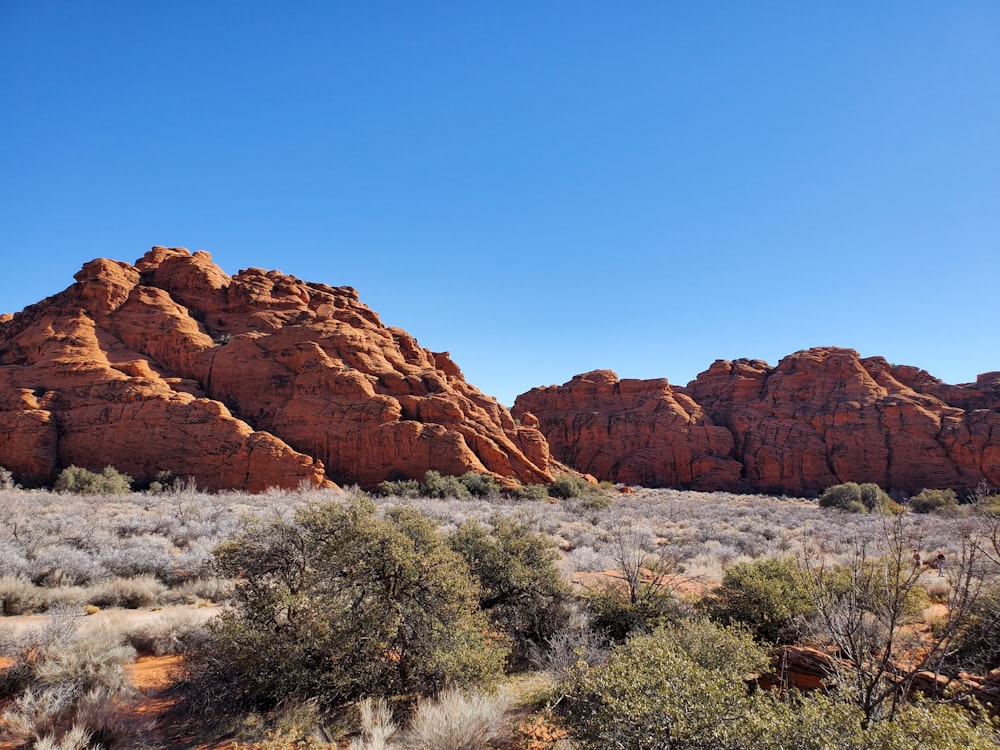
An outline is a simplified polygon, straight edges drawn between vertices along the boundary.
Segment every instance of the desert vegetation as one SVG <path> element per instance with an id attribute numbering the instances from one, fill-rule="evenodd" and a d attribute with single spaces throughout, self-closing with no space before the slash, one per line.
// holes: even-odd
<path id="1" fill-rule="evenodd" d="M 169 476 L 143 492 L 91 491 L 88 476 L 73 472 L 74 484 L 59 491 L 0 489 L 0 602 L 4 616 L 49 613 L 39 627 L 7 631 L 0 644 L 0 734 L 16 747 L 192 747 L 211 738 L 232 737 L 243 748 L 344 747 L 363 748 L 821 748 L 996 747 L 990 692 L 965 676 L 1000 669 L 1000 516 L 995 495 L 986 486 L 967 499 L 932 493 L 907 501 L 863 484 L 829 489 L 819 500 L 593 486 L 565 477 L 557 485 L 504 494 L 490 479 L 436 475 L 384 484 L 376 492 L 312 490 L 209 494 Z M 172 735 L 136 719 L 136 693 L 123 671 L 136 654 L 178 654 L 170 702 Z M 212 619 L 173 614 L 135 626 L 87 627 L 106 609 L 174 606 L 211 607 Z M 822 691 L 797 691 L 781 660 L 802 647 L 821 660 Z M 940 552 L 946 561 L 941 573 L 931 564 Z"/>

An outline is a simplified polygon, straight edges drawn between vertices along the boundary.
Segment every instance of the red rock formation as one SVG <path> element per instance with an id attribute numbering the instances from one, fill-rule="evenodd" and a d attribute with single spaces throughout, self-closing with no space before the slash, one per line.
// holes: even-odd
<path id="1" fill-rule="evenodd" d="M 559 387 L 537 388 L 517 398 L 513 413 L 533 412 L 556 457 L 578 469 L 614 481 L 797 494 L 814 493 L 841 481 L 874 482 L 887 489 L 915 492 L 925 487 L 971 488 L 982 480 L 1000 486 L 1000 372 L 980 376 L 975 384 L 949 386 L 916 368 L 891 365 L 880 357 L 863 358 L 850 349 L 818 348 L 789 355 L 774 368 L 759 360 L 717 361 L 685 388 L 669 387 L 664 380 L 620 381 L 609 371 L 584 374 Z"/>
<path id="2" fill-rule="evenodd" d="M 621 380 L 610 370 L 599 370 L 577 376 L 565 385 L 537 388 L 517 398 L 513 412 L 523 420 L 537 420 L 555 457 L 579 470 L 610 481 L 649 486 L 673 485 L 709 490 L 736 485 L 741 467 L 732 457 L 734 445 L 729 431 L 712 424 L 701 407 L 685 394 L 674 389 L 664 380 Z"/>
<path id="3" fill-rule="evenodd" d="M 200 488 L 263 490 L 269 486 L 328 485 L 331 479 L 370 486 L 390 476 L 420 477 L 430 467 L 451 475 L 471 471 L 494 474 L 502 483 L 551 482 L 547 444 L 536 428 L 518 426 L 505 408 L 467 383 L 448 355 L 424 350 L 403 330 L 383 326 L 352 289 L 304 282 L 279 272 L 250 268 L 230 277 L 213 264 L 208 253 L 155 247 L 133 266 L 104 259 L 87 263 L 67 290 L 0 322 L 0 462 L 27 483 L 50 482 L 62 467 L 72 464 L 98 469 L 108 464 L 143 480 L 163 469 L 195 477 Z"/>

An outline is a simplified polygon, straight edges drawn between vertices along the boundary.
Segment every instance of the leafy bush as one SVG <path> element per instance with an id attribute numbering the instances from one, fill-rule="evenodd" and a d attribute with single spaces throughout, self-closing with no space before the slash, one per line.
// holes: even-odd
<path id="1" fill-rule="evenodd" d="M 72 465 L 62 470 L 54 485 L 54 491 L 84 494 L 128 494 L 131 490 L 133 481 L 131 477 L 118 471 L 112 466 L 105 467 L 100 474 Z"/>
<path id="2" fill-rule="evenodd" d="M 425 474 L 421 486 L 421 495 L 425 497 L 438 498 L 452 498 L 465 499 L 471 497 L 470 491 L 466 485 L 459 477 L 443 475 L 434 470 L 428 470 Z"/>
<path id="3" fill-rule="evenodd" d="M 951 489 L 923 489 L 920 493 L 909 499 L 909 508 L 917 513 L 945 512 L 958 508 L 958 500 L 955 491 Z"/>
<path id="4" fill-rule="evenodd" d="M 595 485 L 591 484 L 581 477 L 566 474 L 559 476 L 555 481 L 548 486 L 548 495 L 555 498 L 562 499 L 567 499 L 576 498 L 595 493 L 600 492 L 599 488 Z"/>
<path id="5" fill-rule="evenodd" d="M 899 513 L 903 508 L 893 501 L 886 492 L 874 483 L 859 484 L 854 482 L 847 482 L 826 488 L 819 498 L 819 507 L 840 509 L 849 512 L 862 513 L 876 510 L 886 513 Z"/>
<path id="6" fill-rule="evenodd" d="M 569 588 L 555 564 L 559 557 L 556 547 L 549 539 L 532 531 L 526 523 L 511 517 L 497 514 L 490 519 L 491 529 L 472 521 L 464 523 L 449 539 L 449 546 L 462 556 L 480 583 L 480 607 L 487 612 L 492 622 L 511 637 L 513 645 L 511 659 L 516 665 L 523 661 L 532 645 L 538 646 L 564 626 L 569 614 Z"/>
<path id="7" fill-rule="evenodd" d="M 470 471 L 458 477 L 459 482 L 464 485 L 472 496 L 485 498 L 497 496 L 500 492 L 500 488 L 495 479 L 492 475 L 482 474 Z"/>
<path id="8" fill-rule="evenodd" d="M 463 559 L 449 548 L 428 519 L 409 509 L 395 509 L 378 518 L 370 501 L 355 497 L 344 503 L 313 504 L 297 512 L 294 523 L 277 521 L 265 526 L 256 524 L 216 549 L 217 564 L 222 575 L 242 578 L 234 593 L 234 607 L 215 622 L 211 644 L 193 658 L 191 704 L 197 708 L 206 691 L 225 695 L 230 708 L 245 706 L 269 708 L 281 701 L 315 699 L 325 709 L 370 696 L 435 693 L 447 685 L 489 680 L 498 675 L 507 652 L 490 633 L 485 615 L 478 609 L 478 588 Z"/>
<path id="9" fill-rule="evenodd" d="M 985 674 L 1000 667 L 1000 584 L 995 583 L 981 592 L 970 613 L 968 626 L 960 632 L 954 655 L 951 660 L 956 671 L 962 670 L 980 674 Z"/>
<path id="10" fill-rule="evenodd" d="M 795 560 L 790 558 L 765 558 L 750 562 L 737 564 L 726 571 L 720 587 L 707 597 L 703 606 L 712 619 L 724 625 L 740 624 L 746 626 L 759 641 L 775 644 L 792 642 L 797 634 L 801 621 L 815 614 L 817 610 L 808 586 L 799 571 Z"/>
<path id="11" fill-rule="evenodd" d="M 416 498 L 421 496 L 421 490 L 420 483 L 414 479 L 400 479 L 398 480 L 384 480 L 377 485 L 374 490 L 374 494 L 380 497 Z"/>
<path id="12" fill-rule="evenodd" d="M 583 749 L 723 748 L 740 746 L 736 739 L 747 728 L 752 699 L 743 680 L 767 667 L 769 658 L 748 634 L 704 621 L 694 621 L 677 628 L 661 629 L 649 635 L 636 636 L 613 649 L 605 666 L 583 666 L 563 684 L 565 710 L 574 735 Z"/>
<path id="13" fill-rule="evenodd" d="M 634 633 L 648 633 L 656 629 L 676 622 L 681 618 L 682 607 L 675 593 L 667 588 L 641 585 L 639 596 L 631 597 L 627 587 L 617 582 L 612 582 L 601 586 L 590 596 L 590 606 L 594 616 L 593 626 L 598 632 L 615 641 L 621 641 Z"/>
<path id="14" fill-rule="evenodd" d="M 547 486 L 542 484 L 524 484 L 511 489 L 504 489 L 504 494 L 517 500 L 534 501 L 541 501 L 549 499 L 549 495 Z"/>

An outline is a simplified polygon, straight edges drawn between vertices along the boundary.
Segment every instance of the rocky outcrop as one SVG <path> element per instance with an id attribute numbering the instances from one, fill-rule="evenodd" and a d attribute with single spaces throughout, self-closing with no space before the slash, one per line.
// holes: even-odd
<path id="1" fill-rule="evenodd" d="M 645 486 L 681 486 L 707 490 L 736 485 L 742 466 L 733 458 L 734 446 L 732 435 L 727 429 L 714 425 L 701 407 L 685 394 L 672 389 L 666 380 L 619 380 L 611 370 L 599 370 L 576 376 L 566 385 L 537 388 L 517 398 L 513 413 L 523 419 L 537 420 L 554 456 L 581 471 L 602 479 Z"/>
<path id="2" fill-rule="evenodd" d="M 844 481 L 874 482 L 887 489 L 914 492 L 926 487 L 972 488 L 982 480 L 1000 486 L 1000 372 L 981 375 L 974 384 L 949 385 L 914 367 L 891 365 L 881 357 L 862 358 L 853 350 L 828 347 L 797 352 L 781 360 L 775 368 L 760 360 L 718 361 L 685 387 L 670 387 L 665 380 L 619 381 L 611 371 L 588 372 L 559 387 L 537 388 L 517 398 L 513 414 L 533 413 L 556 458 L 604 480 L 706 489 L 745 490 L 807 495 Z"/>
<path id="3" fill-rule="evenodd" d="M 337 482 L 371 486 L 388 477 L 420 477 L 430 467 L 451 475 L 474 471 L 493 475 L 503 484 L 552 482 L 547 443 L 536 428 L 517 425 L 505 407 L 467 383 L 447 354 L 425 351 L 402 329 L 385 327 L 352 288 L 305 282 L 277 271 L 249 268 L 229 277 L 204 253 L 156 246 L 133 265 L 100 258 L 85 265 L 70 288 L 0 322 L 0 462 L 25 483 L 45 483 L 70 463 L 95 469 L 110 465 L 143 480 L 164 469 L 193 477 L 205 489 L 322 486 Z"/>

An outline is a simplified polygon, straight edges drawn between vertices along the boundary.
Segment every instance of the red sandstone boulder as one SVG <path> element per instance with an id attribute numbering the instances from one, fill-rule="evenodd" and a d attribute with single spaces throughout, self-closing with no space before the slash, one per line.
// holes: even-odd
<path id="1" fill-rule="evenodd" d="M 505 408 L 467 383 L 447 354 L 428 352 L 402 329 L 386 328 L 351 288 L 304 282 L 276 271 L 251 268 L 230 277 L 213 264 L 208 253 L 155 247 L 134 265 L 101 259 L 87 263 L 67 290 L 0 322 L 0 462 L 27 483 L 47 482 L 70 463 L 95 469 L 110 465 L 143 480 L 164 469 L 193 477 L 205 489 L 323 486 L 334 480 L 371 486 L 390 476 L 420 477 L 431 468 L 453 475 L 471 471 L 493 474 L 503 484 L 551 482 L 547 444 L 538 429 L 517 424 Z"/>
<path id="2" fill-rule="evenodd" d="M 981 480 L 1000 486 L 1000 373 L 981 375 L 974 384 L 950 386 L 913 367 L 891 365 L 880 357 L 862 358 L 853 350 L 828 347 L 798 352 L 781 360 L 775 368 L 760 360 L 717 361 L 685 388 L 670 387 L 665 380 L 620 380 L 608 370 L 578 376 L 562 386 L 534 389 L 515 400 L 514 415 L 530 412 L 537 420 L 556 458 L 602 479 L 628 483 L 760 491 L 793 494 L 813 493 L 843 481 L 874 482 L 885 488 L 914 492 L 926 487 L 972 488 Z"/>

